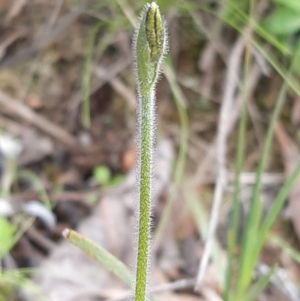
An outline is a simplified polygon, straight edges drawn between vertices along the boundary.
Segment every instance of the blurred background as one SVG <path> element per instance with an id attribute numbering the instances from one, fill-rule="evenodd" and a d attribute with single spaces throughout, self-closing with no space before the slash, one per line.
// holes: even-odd
<path id="1" fill-rule="evenodd" d="M 136 230 L 133 220 L 135 205 L 134 167 L 135 163 L 136 100 L 131 46 L 134 26 L 146 1 L 122 0 L 0 0 L 0 255 L 1 259 L 0 300 L 48 300 L 52 301 L 91 300 L 121 300 L 128 297 L 128 288 L 100 266 L 63 239 L 61 233 L 65 228 L 76 229 L 99 244 L 131 267 L 134 256 L 132 244 Z M 233 211 L 237 150 L 244 149 L 244 156 L 239 175 L 239 218 L 234 259 L 238 261 L 247 212 L 251 206 L 251 194 L 262 153 L 265 153 L 265 165 L 259 180 L 259 195 L 263 203 L 262 216 L 268 213 L 286 179 L 300 162 L 300 55 L 300 2 L 296 0 L 175 0 L 158 0 L 158 4 L 167 23 L 170 49 L 157 90 L 157 118 L 156 199 L 153 212 L 153 288 L 160 289 L 157 300 L 224 300 L 226 267 L 227 257 L 227 236 Z M 296 179 L 270 233 L 265 239 L 256 268 L 255 280 L 275 265 L 274 278 L 255 299 L 260 300 L 299 300 L 300 258 L 300 207 L 299 203 L 300 181 Z M 199 262 L 202 257 L 215 187 L 222 187 L 213 254 L 217 254 L 209 263 L 200 292 L 194 292 Z M 274 140 L 269 150 L 263 151 L 268 131 L 274 132 Z M 239 120 L 244 122 L 244 134 L 239 134 Z M 232 286 L 237 278 L 233 276 Z"/>

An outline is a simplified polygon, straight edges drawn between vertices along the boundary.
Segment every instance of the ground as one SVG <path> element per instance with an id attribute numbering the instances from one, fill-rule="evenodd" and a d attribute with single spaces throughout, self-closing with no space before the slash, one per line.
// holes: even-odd
<path id="1" fill-rule="evenodd" d="M 121 260 L 132 266 L 132 243 L 136 229 L 133 222 L 135 187 L 134 183 L 136 112 L 136 102 L 131 49 L 134 22 L 143 5 L 134 1 L 0 0 L 0 124 L 2 136 L 17 142 L 22 151 L 16 157 L 3 153 L 8 140 L 1 140 L 1 201 L 13 211 L 8 213 L 0 207 L 0 214 L 19 228 L 17 237 L 1 255 L 4 272 L 0 285 L 1 291 L 0 300 L 16 300 L 23 295 L 24 284 L 20 279 L 12 281 L 9 272 L 12 268 L 20 276 L 26 274 L 49 300 L 58 300 L 48 294 L 45 283 L 35 275 L 39 267 L 53 268 L 54 274 L 63 264 L 64 254 L 70 252 L 87 273 L 94 271 L 94 261 L 85 260 L 85 254 L 69 249 L 70 243 L 63 240 L 61 233 L 66 228 L 75 229 L 96 241 Z M 266 217 L 284 182 L 292 173 L 300 160 L 299 145 L 300 110 L 297 56 L 293 54 L 297 43 L 299 27 L 286 32 L 285 19 L 279 19 L 283 27 L 272 31 L 267 28 L 275 28 L 273 19 L 289 10 L 282 4 L 274 5 L 273 1 L 241 1 L 245 6 L 235 7 L 237 1 L 231 0 L 225 8 L 217 1 L 157 1 L 167 21 L 169 34 L 169 54 L 157 90 L 157 134 L 156 201 L 153 214 L 153 289 L 162 289 L 164 293 L 156 294 L 162 300 L 223 300 L 225 288 L 220 276 L 226 270 L 217 268 L 214 255 L 205 275 L 205 285 L 194 291 L 199 262 L 203 256 L 210 211 L 214 193 L 219 187 L 222 191 L 217 233 L 218 246 L 213 246 L 222 267 L 226 260 L 229 221 L 233 213 L 234 178 L 238 146 L 244 137 L 244 159 L 240 176 L 241 185 L 238 238 L 234 253 L 237 268 L 242 245 L 246 216 L 249 211 L 251 193 L 269 128 L 275 132 L 260 182 L 260 198 L 264 200 L 263 216 Z M 256 266 L 253 282 L 262 277 L 261 269 L 279 266 L 273 279 L 256 300 L 300 300 L 297 284 L 300 278 L 299 253 L 300 226 L 298 218 L 300 210 L 297 200 L 299 178 L 289 189 L 285 204 L 276 218 L 276 222 L 267 238 Z M 103 287 L 87 286 L 89 300 L 118 300 L 128 293 L 127 289 L 107 272 L 100 277 Z M 245 133 L 239 136 L 239 123 L 243 115 L 243 102 L 246 111 Z M 283 102 L 275 121 L 273 113 L 280 100 L 281 92 Z M 34 212 L 27 209 L 34 199 L 40 204 Z M 81 292 L 74 291 L 74 296 L 59 300 L 81 299 Z M 165 209 L 170 198 L 172 206 L 169 216 Z M 257 21 L 258 26 L 250 25 L 250 16 Z M 161 226 L 162 217 L 166 217 L 166 225 Z M 233 287 L 238 277 L 234 276 L 232 282 Z M 29 274 L 24 268 L 34 268 Z M 294 70 L 290 76 L 290 64 Z M 171 283 L 170 287 L 162 287 L 167 283 Z"/>

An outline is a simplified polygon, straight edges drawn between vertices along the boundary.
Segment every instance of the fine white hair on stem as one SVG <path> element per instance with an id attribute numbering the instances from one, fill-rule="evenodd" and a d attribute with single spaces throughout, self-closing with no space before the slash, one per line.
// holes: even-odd
<path id="1" fill-rule="evenodd" d="M 161 71 L 161 65 L 167 50 L 167 39 L 165 23 L 158 9 L 157 3 L 153 2 L 145 5 L 138 22 L 133 39 L 134 75 L 135 73 L 137 96 L 137 133 L 136 137 L 137 151 L 136 184 L 136 218 L 138 226 L 137 244 L 136 249 L 137 259 L 136 263 L 135 292 L 135 301 L 144 301 L 148 299 L 148 278 L 150 262 L 151 228 L 151 220 L 152 204 L 154 193 L 153 181 L 156 122 L 155 88 Z"/>

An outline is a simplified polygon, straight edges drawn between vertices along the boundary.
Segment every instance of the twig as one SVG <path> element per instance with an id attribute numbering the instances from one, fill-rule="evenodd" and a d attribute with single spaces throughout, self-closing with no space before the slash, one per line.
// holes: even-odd
<path id="1" fill-rule="evenodd" d="M 18 1 L 13 1 L 13 3 L 10 8 L 4 19 L 4 23 L 7 27 L 11 21 L 20 14 L 20 13 L 25 5 L 27 1 L 28 0 L 16 0 Z"/>
<path id="2" fill-rule="evenodd" d="M 216 151 L 216 141 L 213 141 L 207 152 L 205 157 L 202 161 L 202 163 L 196 172 L 192 184 L 195 185 L 206 183 L 207 177 L 207 172 L 212 166 Z M 263 73 L 260 65 L 256 62 L 253 66 L 249 73 L 247 87 L 246 85 L 247 91 L 246 90 L 247 95 L 251 95 L 255 89 L 260 78 Z M 235 98 L 235 103 L 234 107 L 230 113 L 230 118 L 228 121 L 228 129 L 227 127 L 228 134 L 231 132 L 235 124 L 238 119 L 240 113 L 241 105 L 243 98 L 244 92 L 240 92 Z M 209 260 L 210 254 L 208 254 L 207 262 Z"/>
<path id="3" fill-rule="evenodd" d="M 33 124 L 38 128 L 56 139 L 65 145 L 69 147 L 74 147 L 77 143 L 75 138 L 67 132 L 60 127 L 56 125 L 40 115 L 36 113 L 27 106 L 21 102 L 15 99 L 0 91 L 0 104 L 15 114 L 29 122 Z"/>
<path id="4" fill-rule="evenodd" d="M 285 180 L 286 179 L 283 173 L 263 173 L 262 176 L 261 181 L 262 185 L 274 185 L 274 186 L 282 184 Z M 256 180 L 256 173 L 246 172 L 240 174 L 240 180 L 241 184 L 246 185 L 254 185 Z M 230 173 L 229 176 L 230 181 L 233 182 L 234 180 L 234 173 Z"/>
<path id="5" fill-rule="evenodd" d="M 31 226 L 27 231 L 26 233 L 29 239 L 32 241 L 48 253 L 56 247 L 56 244 L 48 238 L 43 234 L 37 230 L 34 226 Z"/>
<path id="6" fill-rule="evenodd" d="M 56 22 L 60 11 L 65 0 L 56 0 L 54 10 L 50 16 L 48 23 L 43 31 L 43 34 L 39 36 L 36 43 L 38 44 L 43 38 L 50 34 L 54 27 L 55 23 Z M 27 82 L 22 90 L 23 90 L 21 94 L 20 100 L 24 100 L 28 93 L 30 87 L 32 86 L 33 82 L 34 75 L 40 67 L 41 61 L 41 54 L 37 54 L 34 59 L 31 67 L 28 73 L 27 80 Z"/>
<path id="7" fill-rule="evenodd" d="M 281 292 L 286 296 L 292 301 L 299 301 L 300 295 L 296 285 L 290 280 L 288 276 L 286 271 L 282 268 L 276 268 L 275 272 L 271 278 L 270 282 L 275 288 Z M 261 278 L 262 277 L 269 273 L 270 269 L 268 265 L 261 263 L 256 267 L 256 272 L 257 276 Z"/>
<path id="8" fill-rule="evenodd" d="M 102 81 L 109 82 L 109 84 L 113 87 L 115 91 L 125 98 L 132 109 L 134 109 L 136 106 L 135 96 L 133 92 L 117 77 L 118 72 L 119 73 L 131 63 L 127 60 L 117 64 L 118 68 L 114 68 L 109 74 L 107 74 L 107 70 L 100 66 L 96 67 L 93 71 L 96 76 Z"/>
<path id="9" fill-rule="evenodd" d="M 226 144 L 230 129 L 230 120 L 232 117 L 232 112 L 235 98 L 234 95 L 239 83 L 239 78 L 240 64 L 243 52 L 246 43 L 244 35 L 240 37 L 235 44 L 230 55 L 225 83 L 225 89 L 219 118 L 216 142 L 216 151 L 217 173 L 216 185 L 214 193 L 213 201 L 210 220 L 207 238 L 202 259 L 199 265 L 199 269 L 197 279 L 197 283 L 195 289 L 199 289 L 201 283 L 209 261 L 218 219 L 223 193 L 227 182 L 226 159 Z"/>
<path id="10" fill-rule="evenodd" d="M 46 48 L 52 43 L 63 35 L 66 31 L 75 21 L 82 13 L 86 5 L 84 4 L 78 6 L 72 11 L 61 17 L 54 27 L 50 31 L 46 31 L 46 34 L 43 35 L 36 38 L 36 40 L 32 42 L 32 44 L 27 47 L 22 49 L 12 56 L 0 63 L 0 68 L 5 67 L 9 67 L 14 66 L 23 62 L 33 56 L 39 51 Z"/>
<path id="11" fill-rule="evenodd" d="M 214 160 L 216 145 L 216 141 L 213 141 L 211 145 L 208 149 L 205 158 L 201 161 L 203 162 L 199 167 L 194 176 L 193 185 L 198 185 L 205 182 L 205 178 L 207 177 L 206 171 L 211 167 L 213 158 Z M 252 92 L 255 88 L 260 78 L 263 73 L 259 64 L 254 64 L 253 69 L 249 72 L 247 88 L 247 95 L 251 95 Z M 240 104 L 242 100 L 243 94 L 239 93 L 235 102 L 235 106 L 230 113 L 231 115 L 228 126 L 228 132 L 231 132 L 238 118 L 240 111 Z"/>
<path id="12" fill-rule="evenodd" d="M 102 66 L 95 67 L 93 71 L 95 75 L 99 80 L 97 83 L 92 84 L 90 92 L 90 96 L 97 91 L 107 83 L 110 83 L 113 88 L 114 88 L 112 80 L 127 67 L 132 63 L 131 57 L 130 60 L 125 60 L 123 59 L 117 62 L 108 68 L 104 70 Z M 70 97 L 68 103 L 70 103 L 68 110 L 70 116 L 71 122 L 71 128 L 74 128 L 79 107 L 82 99 L 82 95 L 81 91 L 77 91 Z"/>

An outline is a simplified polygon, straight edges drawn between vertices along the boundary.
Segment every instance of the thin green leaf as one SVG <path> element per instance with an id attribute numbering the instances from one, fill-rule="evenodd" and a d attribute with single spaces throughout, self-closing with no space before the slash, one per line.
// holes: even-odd
<path id="1" fill-rule="evenodd" d="M 299 11 L 296 11 L 292 9 L 282 7 L 277 9 L 268 17 L 267 17 L 263 23 L 264 28 L 270 33 L 274 34 L 275 35 L 288 35 L 292 34 L 296 32 L 300 29 L 300 24 Z"/>
<path id="2" fill-rule="evenodd" d="M 48 301 L 48 300 L 36 285 L 30 280 L 28 280 L 26 276 L 19 270 L 10 270 L 8 271 L 3 271 L 0 273 L 1 283 L 2 287 L 7 287 L 11 286 L 13 288 L 21 288 L 31 293 L 37 297 L 39 301 Z"/>
<path id="3" fill-rule="evenodd" d="M 272 0 L 276 3 L 291 9 L 294 10 L 296 10 L 299 14 L 300 10 L 300 1 L 298 0 Z"/>
<path id="4" fill-rule="evenodd" d="M 275 124 L 279 116 L 284 103 L 287 90 L 287 82 L 285 82 L 282 87 L 277 100 L 276 104 L 270 123 L 266 137 L 256 175 L 256 181 L 253 190 L 252 194 L 250 207 L 248 216 L 246 221 L 245 232 L 243 236 L 242 252 L 237 288 L 237 300 L 242 297 L 246 288 L 249 283 L 249 275 L 250 271 L 246 271 L 249 267 L 248 247 L 251 234 L 251 227 L 254 221 L 256 213 L 257 204 L 259 201 L 259 197 L 261 185 L 261 178 L 269 157 L 269 154 L 273 139 L 274 134 L 274 130 Z M 255 250 L 256 257 L 260 251 L 258 246 Z M 254 258 L 253 254 L 251 254 L 251 258 Z M 261 230 L 259 234 L 261 238 Z M 251 262 L 252 265 L 252 259 Z"/>
<path id="5" fill-rule="evenodd" d="M 86 50 L 84 70 L 82 80 L 82 102 L 83 100 L 82 107 L 82 123 L 85 128 L 89 128 L 91 126 L 90 111 L 90 88 L 92 71 L 93 55 L 93 51 L 96 37 L 102 25 L 102 22 L 98 22 L 91 30 L 89 34 L 88 41 L 87 49 Z"/>
<path id="6" fill-rule="evenodd" d="M 251 25 L 256 33 L 260 36 L 265 40 L 271 44 L 281 52 L 285 54 L 289 53 L 289 51 L 286 46 L 286 45 L 283 44 L 276 38 L 266 30 L 253 18 L 236 7 L 234 7 L 235 11 L 235 14 L 238 15 L 241 20 L 239 23 L 234 22 L 234 20 L 230 18 L 225 18 L 221 16 L 222 21 L 226 23 L 234 28 L 239 32 L 242 32 L 243 28 L 243 27 L 239 25 L 242 23 Z M 254 37 L 252 37 L 253 41 L 254 46 L 255 45 L 254 41 L 255 41 Z M 230 5 L 234 5 L 231 2 Z"/>
<path id="7" fill-rule="evenodd" d="M 280 64 L 278 60 L 271 52 L 266 50 L 263 43 L 260 42 L 258 38 L 252 37 L 252 43 L 263 56 L 276 71 L 284 80 L 291 89 L 300 97 L 300 90 L 299 85 L 296 79 L 292 77 L 290 73 Z M 281 43 L 270 34 L 261 26 L 254 20 L 249 19 L 249 17 L 241 12 L 239 12 L 242 16 L 242 18 L 247 19 L 249 24 L 251 22 L 253 25 L 255 32 L 279 50 L 282 54 L 286 55 L 290 55 L 291 51 L 287 47 Z M 226 23 L 239 32 L 243 34 L 242 28 L 230 20 L 228 19 L 223 19 L 222 16 L 217 15 L 216 12 L 207 8 L 202 8 L 206 11 L 210 12 L 211 14 L 221 18 L 224 23 Z"/>
<path id="8" fill-rule="evenodd" d="M 257 203 L 256 208 L 253 208 L 254 212 L 254 214 L 253 223 L 249 225 L 250 229 L 250 235 L 248 240 L 246 249 L 244 249 L 248 251 L 247 254 L 246 258 L 249 258 L 246 262 L 247 280 L 247 286 L 251 283 L 252 277 L 252 272 L 254 271 L 258 257 L 256 251 L 258 250 L 257 245 L 257 239 L 259 238 L 260 234 L 260 230 L 259 228 L 261 224 L 262 219 L 263 207 L 264 209 L 263 203 L 264 205 L 263 201 L 260 196 L 259 199 Z"/>
<path id="9" fill-rule="evenodd" d="M 280 237 L 275 235 L 271 237 L 271 241 L 275 243 L 278 246 L 289 256 L 296 262 L 299 264 L 300 264 L 300 255 L 299 251 L 286 242 Z"/>
<path id="10" fill-rule="evenodd" d="M 18 172 L 18 176 L 19 178 L 23 178 L 31 182 L 32 183 L 34 188 L 38 194 L 41 200 L 44 204 L 47 209 L 51 210 L 52 208 L 51 202 L 48 196 L 45 188 L 44 185 L 41 180 L 35 173 L 28 169 L 23 169 Z"/>
<path id="11" fill-rule="evenodd" d="M 257 259 L 257 249 L 258 251 L 257 242 L 258 238 L 260 234 L 259 228 L 261 220 L 263 209 L 263 202 L 259 199 L 250 209 L 247 218 L 248 222 L 246 222 L 244 233 L 248 235 L 246 240 L 244 235 L 242 243 L 242 248 L 241 261 L 243 264 L 240 265 L 239 272 L 239 277 L 236 291 L 235 300 L 239 300 L 243 297 L 249 286 L 251 284 L 253 271 L 254 271 Z M 252 216 L 250 221 L 249 218 L 250 216 Z"/>
<path id="12" fill-rule="evenodd" d="M 110 253 L 101 247 L 97 245 L 77 232 L 69 229 L 64 229 L 63 235 L 66 239 L 79 248 L 89 256 L 94 259 L 98 262 L 107 270 L 111 272 L 119 278 L 130 287 L 132 287 L 132 279 L 131 274 L 127 267 L 120 261 Z"/>
<path id="13" fill-rule="evenodd" d="M 97 245 L 77 232 L 66 228 L 63 232 L 63 236 L 70 242 L 76 246 L 93 259 L 99 263 L 107 270 L 111 272 L 126 284 L 132 289 L 134 283 L 132 280 L 131 272 L 129 270 L 122 262 L 110 253 L 101 247 Z M 149 296 L 150 301 L 155 301 L 155 297 Z"/>
<path id="14" fill-rule="evenodd" d="M 239 218 L 240 210 L 240 174 L 242 171 L 243 166 L 244 156 L 246 141 L 245 142 L 246 136 L 247 114 L 246 106 L 246 102 L 248 98 L 247 91 L 245 88 L 243 97 L 243 103 L 241 112 L 241 116 L 239 124 L 238 135 L 238 143 L 236 155 L 235 166 L 234 192 L 233 199 L 233 210 L 230 221 L 230 228 L 228 232 L 227 246 L 228 262 L 225 281 L 225 299 L 226 301 L 230 300 L 231 294 L 231 282 L 233 277 L 234 267 L 234 256 L 235 250 L 237 243 L 237 239 L 239 223 L 240 217 Z M 249 67 L 249 51 L 247 51 L 247 63 L 244 68 L 244 77 L 245 87 L 246 87 L 247 76 Z"/>
<path id="15" fill-rule="evenodd" d="M 257 298 L 270 281 L 270 280 L 273 275 L 275 271 L 275 267 L 272 267 L 266 275 L 265 275 L 257 282 L 252 286 L 247 294 L 245 301 L 253 301 L 257 299 Z"/>
<path id="16" fill-rule="evenodd" d="M 268 232 L 274 223 L 286 200 L 290 191 L 292 188 L 297 178 L 299 177 L 300 173 L 300 165 L 299 163 L 297 167 L 295 170 L 285 183 L 278 194 L 270 210 L 265 218 L 260 231 L 260 235 L 259 244 L 260 248 L 261 248 L 266 238 Z"/>
<path id="17" fill-rule="evenodd" d="M 0 235 L 0 259 L 8 253 L 14 244 L 15 242 L 15 238 L 16 226 L 9 222 L 6 218 L 2 217 L 0 217 L 0 230 L 1 228 Z"/>

